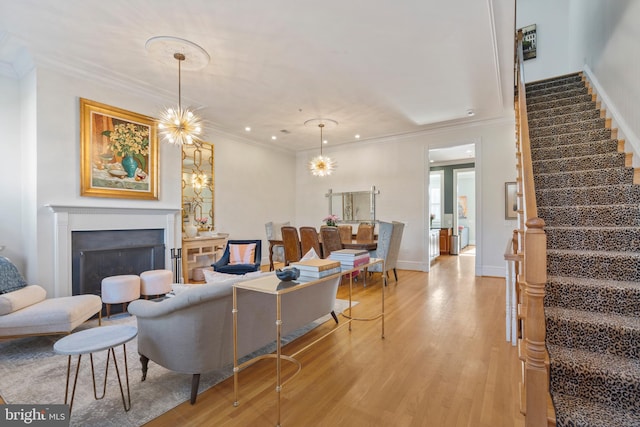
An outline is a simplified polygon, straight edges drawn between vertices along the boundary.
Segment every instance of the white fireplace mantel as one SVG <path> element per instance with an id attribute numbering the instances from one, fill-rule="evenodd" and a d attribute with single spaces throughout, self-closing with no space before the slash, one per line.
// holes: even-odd
<path id="1" fill-rule="evenodd" d="M 151 208 L 103 207 L 56 205 L 46 205 L 54 214 L 55 225 L 54 230 L 55 263 L 54 292 L 55 296 L 72 296 L 72 263 L 71 232 L 76 231 L 146 229 L 163 229 L 165 245 L 165 266 L 171 267 L 170 249 L 181 245 L 181 242 L 176 242 L 176 218 L 181 209 Z"/>

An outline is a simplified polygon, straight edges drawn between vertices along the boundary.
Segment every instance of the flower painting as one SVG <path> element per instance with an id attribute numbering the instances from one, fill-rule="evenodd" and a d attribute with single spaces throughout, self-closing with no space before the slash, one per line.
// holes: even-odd
<path id="1" fill-rule="evenodd" d="M 151 199 L 157 199 L 157 138 L 155 120 L 150 117 L 112 107 L 82 98 L 80 102 L 81 124 L 81 196 Z"/>

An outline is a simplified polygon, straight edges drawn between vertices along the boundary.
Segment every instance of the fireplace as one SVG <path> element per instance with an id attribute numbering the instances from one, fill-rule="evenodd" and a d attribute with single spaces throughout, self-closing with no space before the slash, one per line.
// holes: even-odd
<path id="1" fill-rule="evenodd" d="M 91 267 L 82 267 L 89 270 L 102 269 L 101 265 L 95 266 L 93 258 L 98 258 L 98 263 L 107 258 L 112 265 L 126 267 L 117 274 L 135 273 L 136 269 L 171 268 L 170 248 L 180 247 L 181 225 L 179 219 L 180 209 L 154 208 L 80 206 L 46 205 L 54 215 L 54 233 L 53 286 L 48 289 L 49 295 L 57 297 L 75 295 L 78 291 L 74 286 L 73 260 L 76 255 L 72 253 L 72 244 L 77 232 L 113 231 L 127 233 L 142 231 L 150 231 L 155 234 L 157 240 L 135 237 L 135 243 L 123 244 L 121 237 L 95 238 L 103 241 L 105 247 L 99 248 L 91 246 L 82 248 L 86 260 L 91 263 Z M 146 260 L 147 264 L 143 266 L 129 262 L 129 255 L 124 255 L 125 251 L 133 253 L 138 257 Z M 97 276 L 89 279 L 94 288 L 101 286 Z M 117 271 L 107 268 L 100 274 L 112 275 Z"/>
<path id="2" fill-rule="evenodd" d="M 73 231 L 71 236 L 72 244 L 72 295 L 87 294 L 101 295 L 101 283 L 103 278 L 110 276 L 129 274 L 138 275 L 144 271 L 165 268 L 165 259 L 164 229 L 139 229 L 135 230 L 107 230 Z"/>

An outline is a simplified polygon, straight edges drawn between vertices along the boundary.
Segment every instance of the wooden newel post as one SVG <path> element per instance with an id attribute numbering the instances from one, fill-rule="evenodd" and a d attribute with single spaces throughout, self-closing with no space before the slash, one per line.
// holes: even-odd
<path id="1" fill-rule="evenodd" d="M 547 426 L 547 410 L 548 374 L 545 364 L 545 356 L 546 352 L 545 341 L 546 332 L 543 301 L 545 294 L 545 286 L 547 278 L 546 245 L 546 235 L 543 229 L 545 224 L 541 218 L 532 218 L 526 221 L 525 244 L 524 277 L 526 284 L 526 300 L 527 312 L 524 331 L 526 353 L 525 372 L 526 398 L 526 427 L 536 427 Z"/>

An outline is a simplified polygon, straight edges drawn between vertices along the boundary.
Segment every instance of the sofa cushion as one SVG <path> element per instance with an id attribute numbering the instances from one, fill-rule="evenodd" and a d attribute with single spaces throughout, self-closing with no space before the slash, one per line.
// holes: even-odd
<path id="1" fill-rule="evenodd" d="M 0 294 L 4 294 L 10 292 L 26 287 L 27 283 L 13 263 L 7 257 L 0 257 Z"/>
<path id="2" fill-rule="evenodd" d="M 39 286 L 35 285 L 31 285 L 11 292 L 0 295 L 0 315 L 6 315 L 44 300 L 46 297 L 46 290 Z"/>
<path id="3" fill-rule="evenodd" d="M 95 295 L 84 294 L 74 296 L 49 298 L 5 316 L 0 316 L 0 337 L 28 335 L 39 335 L 61 333 L 68 333 L 101 310 L 102 302 L 99 296 Z"/>
<path id="4" fill-rule="evenodd" d="M 247 273 L 243 275 L 239 275 L 219 272 L 205 269 L 203 271 L 205 278 L 207 284 L 230 286 L 235 283 L 246 280 L 257 278 L 264 274 L 270 274 L 268 273 L 264 273 L 260 271 Z"/>
<path id="5" fill-rule="evenodd" d="M 238 264 L 255 264 L 255 252 L 256 246 L 255 242 L 250 244 L 229 244 L 229 251 L 230 257 L 229 264 L 233 265 Z"/>

